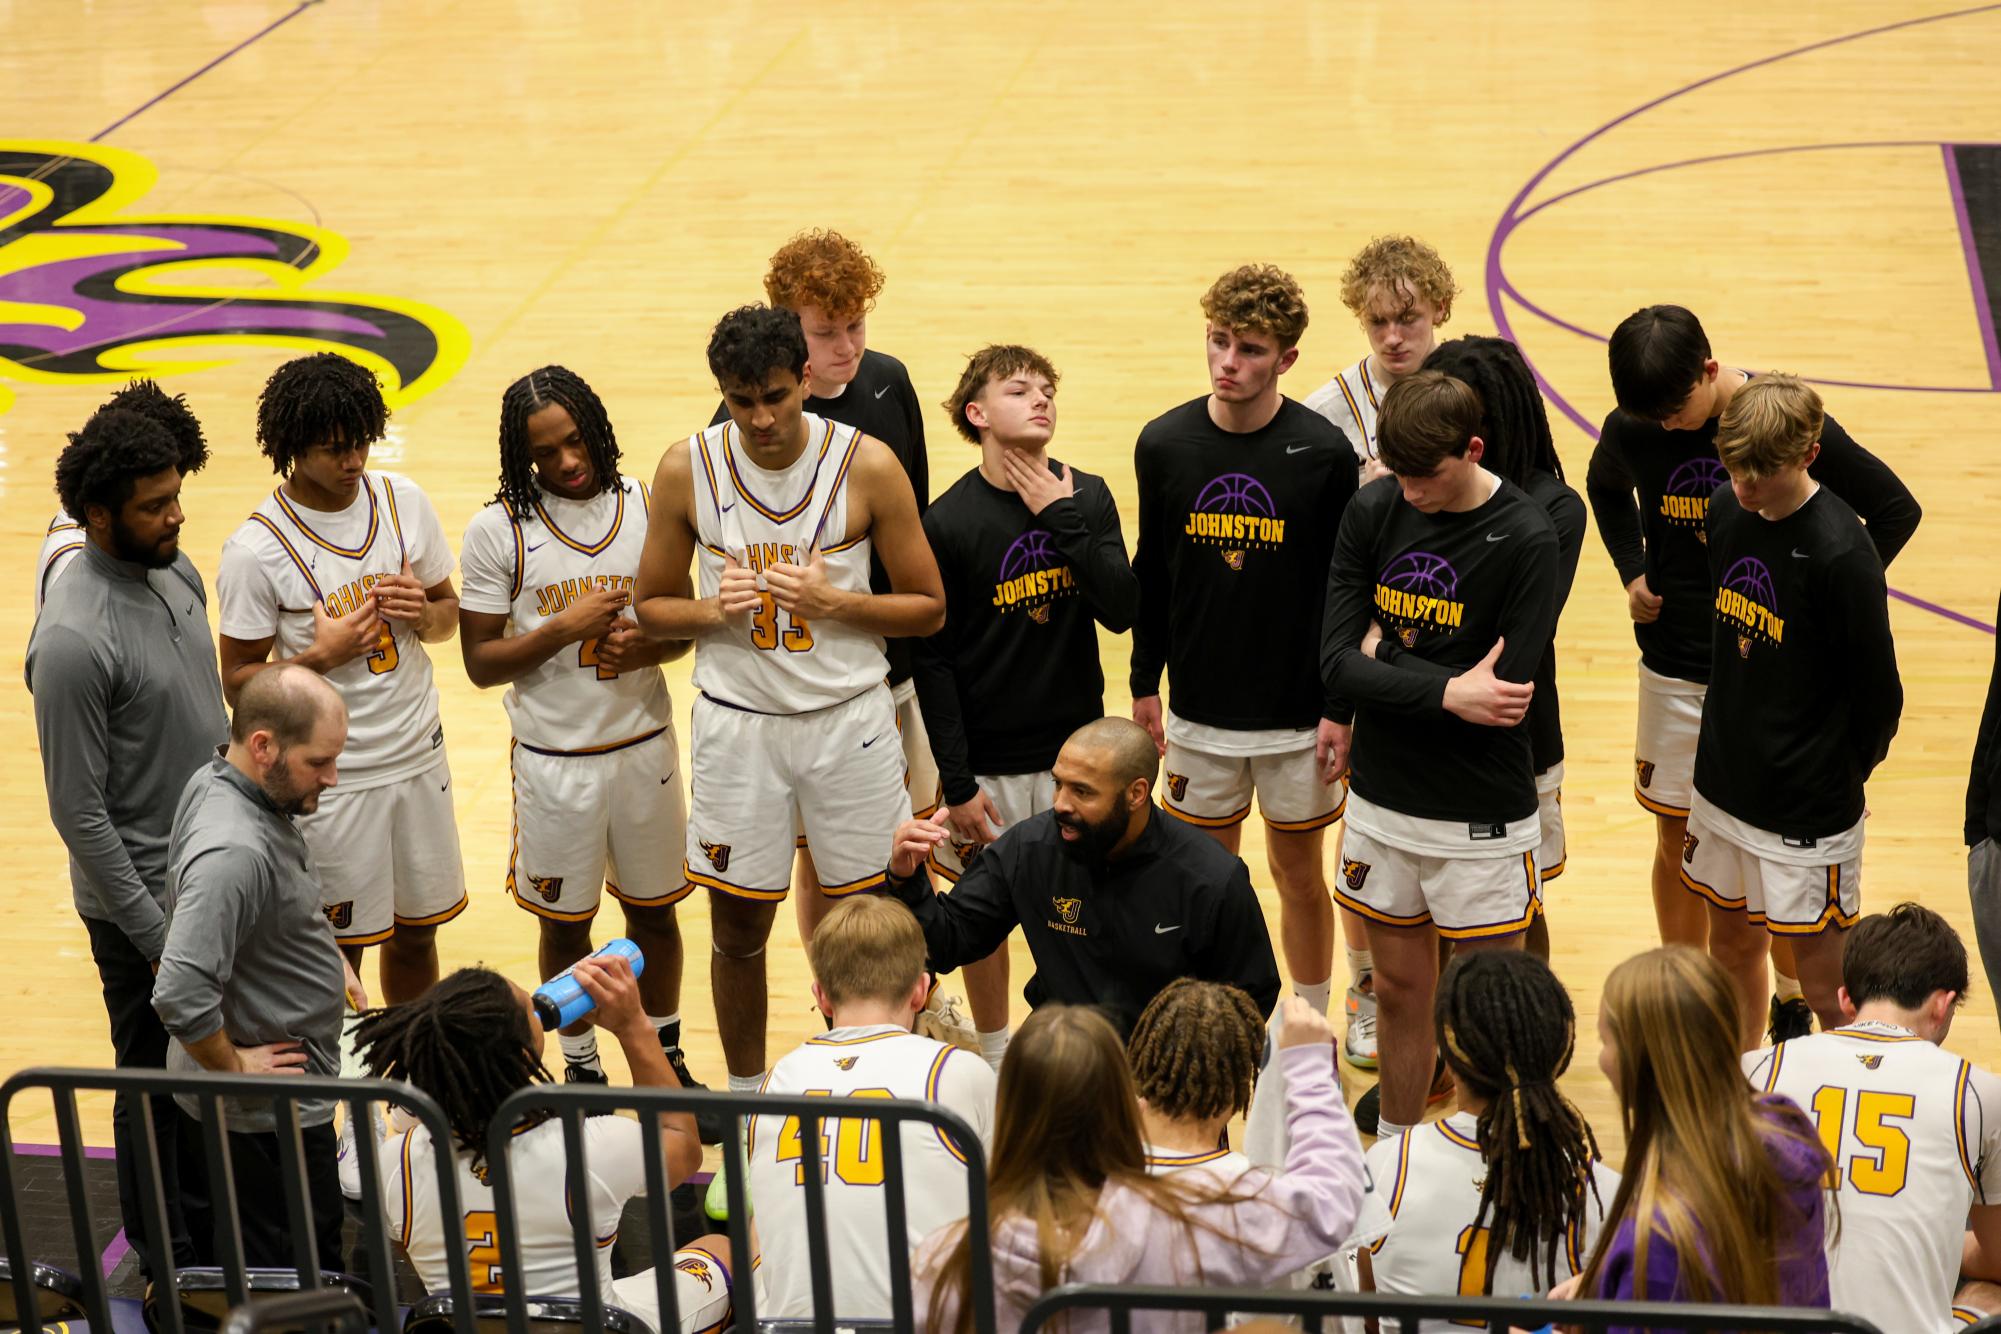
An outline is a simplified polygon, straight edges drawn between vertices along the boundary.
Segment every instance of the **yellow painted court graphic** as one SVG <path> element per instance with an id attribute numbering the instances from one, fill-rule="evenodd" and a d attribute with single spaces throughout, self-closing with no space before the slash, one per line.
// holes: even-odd
<path id="1" fill-rule="evenodd" d="M 395 297 L 337 291 L 320 285 L 347 255 L 347 243 L 337 234 L 307 224 L 248 216 L 148 215 L 140 206 L 159 178 L 153 163 L 136 154 L 91 143 L 0 140 L 0 412 L 13 401 L 5 382 L 123 381 L 137 375 L 159 376 L 228 364 L 250 347 L 338 352 L 376 372 L 392 409 L 414 401 L 445 383 L 463 365 L 470 342 L 463 325 L 436 307 Z"/>

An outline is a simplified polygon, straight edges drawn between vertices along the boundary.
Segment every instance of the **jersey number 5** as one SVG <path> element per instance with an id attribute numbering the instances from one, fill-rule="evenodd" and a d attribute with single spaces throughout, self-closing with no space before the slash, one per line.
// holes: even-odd
<path id="1" fill-rule="evenodd" d="M 1873 1090 L 1854 1090 L 1854 1117 L 1847 1129 L 1866 1151 L 1854 1154 L 1845 1162 L 1848 1183 L 1861 1193 L 1879 1196 L 1895 1196 L 1906 1186 L 1910 1145 L 1906 1130 L 1885 1121 L 1912 1119 L 1915 1111 L 1914 1095 Z M 1844 1165 L 1841 1150 L 1851 1090 L 1838 1086 L 1821 1086 L 1810 1101 L 1821 1139 L 1834 1163 L 1826 1183 L 1829 1189 L 1841 1188 Z"/>
<path id="2" fill-rule="evenodd" d="M 762 650 L 775 650 L 782 643 L 787 651 L 802 652 L 812 649 L 814 640 L 806 621 L 785 614 L 786 626 L 781 633 L 779 626 L 780 610 L 769 592 L 759 594 L 759 606 L 752 614 L 752 642 L 755 647 Z"/>
<path id="3" fill-rule="evenodd" d="M 480 1293 L 498 1293 L 502 1291 L 502 1273 L 495 1212 L 489 1211 L 470 1211 L 464 1217 L 468 1267 L 474 1291 Z"/>
<path id="4" fill-rule="evenodd" d="M 834 1173 L 842 1183 L 853 1186 L 881 1186 L 886 1178 L 883 1161 L 877 1147 L 882 1125 L 876 1120 L 841 1118 L 834 1121 L 837 1130 L 832 1158 Z M 781 1128 L 776 1149 L 777 1162 L 797 1161 L 795 1184 L 803 1185 L 805 1177 L 804 1150 L 800 1118 L 788 1115 Z M 822 1180 L 825 1181 L 829 1156 L 827 1121 L 822 1120 L 819 1127 L 819 1145 Z M 894 1096 L 887 1088 L 855 1089 L 845 1096 L 861 1098 L 890 1098 Z M 832 1096 L 831 1089 L 804 1090 L 805 1096 Z"/>
<path id="5" fill-rule="evenodd" d="M 399 664 L 399 655 L 392 629 L 385 623 L 380 628 L 380 635 L 377 648 L 365 658 L 371 674 L 385 674 L 396 669 Z"/>

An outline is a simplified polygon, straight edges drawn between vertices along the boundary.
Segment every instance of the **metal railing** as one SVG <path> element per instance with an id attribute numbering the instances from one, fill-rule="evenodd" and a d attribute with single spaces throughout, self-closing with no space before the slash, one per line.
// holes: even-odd
<path id="1" fill-rule="evenodd" d="M 1205 1315 L 1214 1325 L 1233 1314 L 1298 1317 L 1306 1334 L 1321 1334 L 1323 1323 L 1347 1316 L 1376 1319 L 1381 1334 L 1418 1334 L 1422 1321 L 1444 1319 L 1505 1332 L 1512 1328 L 1536 1330 L 1548 1324 L 1600 1332 L 1614 1327 L 1682 1331 L 1759 1331 L 1771 1334 L 1886 1334 L 1872 1323 L 1855 1316 L 1828 1310 L 1655 1302 L 1565 1301 L 1266 1290 L 1098 1285 L 1070 1285 L 1051 1290 L 1027 1310 L 1019 1334 L 1037 1334 L 1059 1313 L 1104 1312 L 1112 1334 L 1130 1334 L 1134 1312 L 1185 1312 Z"/>
<path id="2" fill-rule="evenodd" d="M 798 1118 L 807 1219 L 807 1254 L 816 1334 L 831 1334 L 844 1322 L 836 1314 L 828 1239 L 822 1140 L 825 1123 L 854 1119 L 874 1124 L 885 1167 L 883 1186 L 893 1329 L 901 1334 L 915 1330 L 902 1128 L 913 1122 L 949 1134 L 963 1159 L 971 1244 L 975 1256 L 989 1256 L 985 1156 L 979 1139 L 963 1119 L 939 1106 L 900 1099 L 743 1094 L 659 1088 L 534 1085 L 516 1092 L 496 1110 L 488 1143 L 505 1143 L 510 1130 L 529 1115 L 546 1114 L 563 1124 L 567 1178 L 574 1182 L 588 1181 L 583 1126 L 587 1113 L 636 1110 L 646 1146 L 647 1217 L 653 1240 L 660 1330 L 679 1328 L 671 1255 L 682 1239 L 674 1238 L 664 1164 L 658 1151 L 660 1114 L 716 1112 L 729 1120 L 721 1169 L 727 1194 L 736 1328 L 757 1329 L 748 1183 L 742 1149 L 746 1117 Z M 492 1159 L 492 1176 L 503 1271 L 521 1273 L 520 1235 L 513 1216 L 516 1185 L 505 1152 Z M 587 1206 L 570 1209 L 581 1302 L 586 1313 L 602 1309 L 592 1222 Z M 976 1334 L 994 1334 L 991 1272 L 984 1263 L 973 1265 L 972 1281 Z M 528 1334 L 525 1300 L 534 1295 L 506 1283 L 509 1334 Z"/>
<path id="3" fill-rule="evenodd" d="M 253 1299 L 246 1303 L 232 1308 L 220 1326 L 221 1334 L 260 1334 L 264 1331 L 321 1326 L 364 1334 L 370 1329 L 369 1313 L 352 1293 L 322 1289 Z M 397 1326 L 377 1326 L 385 1334 L 393 1334 Z"/>
<path id="4" fill-rule="evenodd" d="M 321 1290 L 319 1254 L 299 1122 L 300 1101 L 342 1101 L 358 1127 L 368 1127 L 367 1104 L 383 1102 L 403 1109 L 429 1130 L 435 1144 L 453 1143 L 448 1124 L 436 1101 L 406 1083 L 324 1077 L 195 1073 L 178 1075 L 156 1070 L 37 1068 L 19 1072 L 0 1084 L 0 1229 L 26 1334 L 40 1334 L 42 1326 L 32 1299 L 30 1264 L 16 1191 L 11 1112 L 21 1094 L 45 1089 L 53 1099 L 63 1176 L 88 1318 L 93 1329 L 112 1330 L 109 1297 L 96 1254 L 76 1096 L 88 1090 L 131 1094 L 138 1122 L 132 1137 L 149 1250 L 163 1269 L 154 1279 L 161 1334 L 185 1334 L 155 1133 L 153 1095 L 189 1095 L 199 1100 L 203 1147 L 225 1294 L 233 1309 L 251 1300 L 223 1101 L 231 1098 L 269 1104 L 273 1110 L 289 1227 L 302 1300 Z M 354 1135 L 362 1187 L 362 1240 L 377 1329 L 387 1332 L 400 1328 L 379 1174 L 382 1145 L 367 1131 Z M 460 1214 L 459 1192 L 451 1153 L 433 1155 L 441 1206 L 447 1218 Z M 469 1270 L 463 1247 L 446 1247 L 451 1291 L 470 1296 Z M 470 1301 L 459 1301 L 458 1334 L 475 1334 Z M 334 1294 L 347 1303 L 356 1302 L 352 1294 Z"/>

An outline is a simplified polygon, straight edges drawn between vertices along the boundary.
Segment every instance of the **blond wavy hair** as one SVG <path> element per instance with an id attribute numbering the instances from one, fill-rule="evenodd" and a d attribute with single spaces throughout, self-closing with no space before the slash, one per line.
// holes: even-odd
<path id="1" fill-rule="evenodd" d="M 1733 394 L 1719 421 L 1715 442 L 1719 457 L 1733 477 L 1756 481 L 1800 465 L 1821 437 L 1825 419 L 1822 401 L 1816 391 L 1794 375 L 1773 373 L 1751 379 Z"/>
<path id="2" fill-rule="evenodd" d="M 1201 298 L 1201 309 L 1208 320 L 1233 331 L 1262 333 L 1277 341 L 1282 352 L 1296 346 L 1308 326 L 1308 311 L 1302 287 L 1290 274 L 1270 264 L 1245 264 L 1219 277 Z"/>
<path id="3" fill-rule="evenodd" d="M 1352 258 L 1341 279 L 1341 298 L 1346 308 L 1358 318 L 1365 316 L 1371 295 L 1379 289 L 1394 294 L 1405 288 L 1432 303 L 1438 311 L 1433 324 L 1441 326 L 1447 323 L 1459 288 L 1448 265 L 1432 247 L 1410 236 L 1394 235 L 1374 238 Z"/>

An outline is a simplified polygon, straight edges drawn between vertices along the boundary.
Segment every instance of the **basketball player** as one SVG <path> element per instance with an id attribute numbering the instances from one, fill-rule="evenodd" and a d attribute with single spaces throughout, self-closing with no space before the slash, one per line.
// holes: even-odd
<path id="1" fill-rule="evenodd" d="M 1866 780 L 1896 734 L 1903 698 L 1887 609 L 1883 566 L 1854 510 L 1809 474 L 1826 432 L 1818 393 L 1790 375 L 1760 376 L 1736 390 L 1717 424 L 1716 447 L 1731 480 L 1709 502 L 1706 526 L 1714 615 L 1709 681 L 1695 757 L 1694 785 L 1680 873 L 1683 885 L 1707 902 L 1709 948 L 1738 986 L 1746 1049 L 1755 1046 L 1765 987 L 1766 934 L 1789 936 L 1803 994 L 1825 1029 L 1840 1025 L 1841 939 L 1858 914 Z"/>
<path id="2" fill-rule="evenodd" d="M 505 1098 L 547 1076 L 542 1065 L 545 1036 L 525 991 L 494 972 L 478 967 L 457 970 L 416 1002 L 366 1014 L 355 1037 L 365 1066 L 373 1077 L 406 1080 L 436 1100 L 451 1128 L 461 1217 L 443 1217 L 434 1159 L 439 1148 L 422 1125 L 389 1136 L 378 1159 L 387 1224 L 430 1293 L 449 1292 L 448 1247 L 464 1246 L 475 1293 L 505 1291 L 487 1138 L 493 1116 Z M 544 1115 L 519 1126 L 506 1144 L 523 1270 L 518 1285 L 526 1297 L 574 1298 L 581 1293 L 573 1238 L 563 1124 Z M 615 1281 L 611 1256 L 627 1202 L 646 1193 L 646 1135 L 637 1121 L 622 1116 L 591 1116 L 582 1123 L 591 1181 L 590 1206 L 601 1300 L 637 1314 L 654 1330 L 660 1327 L 655 1273 L 650 1269 Z M 624 957 L 579 960 L 574 975 L 597 1006 L 586 1021 L 614 1035 L 626 1055 L 635 1087 L 679 1088 L 642 1007 L 640 989 Z M 680 1334 L 709 1334 L 727 1323 L 731 1277 L 727 1237 L 706 1234 L 672 1252 Z M 701 1166 L 701 1147 L 689 1113 L 662 1113 L 657 1147 L 670 1188 Z"/>
<path id="3" fill-rule="evenodd" d="M 841 902 L 823 921 L 808 945 L 814 997 L 832 1027 L 776 1062 L 763 1084 L 774 1094 L 893 1098 L 931 1102 L 965 1119 L 985 1147 L 991 1142 L 996 1077 L 979 1057 L 910 1031 L 930 992 L 924 937 L 910 911 L 886 896 L 863 895 Z M 889 1319 L 893 1305 L 885 1247 L 887 1190 L 880 1122 L 834 1119 L 821 1122 L 825 1215 L 836 1313 L 843 1319 Z M 750 1120 L 746 1156 L 760 1248 L 758 1307 L 761 1318 L 802 1319 L 815 1316 L 811 1292 L 801 1123 L 798 1118 L 762 1115 Z M 963 1150 L 935 1126 L 909 1122 L 902 1129 L 907 1244 L 913 1251 L 927 1234 L 967 1215 Z"/>
<path id="4" fill-rule="evenodd" d="M 1841 1226 L 1829 1233 L 1828 1268 L 1833 1305 L 1883 1328 L 1940 1334 L 1960 1327 L 1953 1310 L 1957 1278 L 2001 1278 L 2001 1079 L 1941 1049 L 1970 981 L 1967 951 L 1945 919 L 1914 902 L 1866 917 L 1850 932 L 1840 965 L 1839 1020 L 1817 1033 L 1745 1055 L 1744 1065 L 1754 1087 L 1790 1097 L 1813 1116 L 1835 1165 L 1828 1184 L 1838 1200 Z"/>
<path id="5" fill-rule="evenodd" d="M 1166 986 L 1143 1011 L 1127 1043 L 1140 1110 L 1147 1167 L 1150 1175 L 1166 1175 L 1203 1165 L 1225 1178 L 1233 1178 L 1252 1167 L 1248 1156 L 1227 1147 L 1229 1121 L 1248 1108 L 1266 1046 L 1266 1024 L 1255 1002 L 1241 988 L 1184 977 Z"/>
<path id="6" fill-rule="evenodd" d="M 903 362 L 867 345 L 867 322 L 886 277 L 868 254 L 838 231 L 813 229 L 799 233 L 772 255 L 763 284 L 769 304 L 797 314 L 806 340 L 810 373 L 804 410 L 858 431 L 885 444 L 907 472 L 920 516 L 926 511 L 930 492 L 922 408 Z M 913 679 L 913 641 L 889 637 L 886 652 L 914 814 L 929 815 L 936 801 L 937 776 Z M 796 866 L 794 903 L 802 941 L 835 902 L 821 893 L 810 850 L 802 843 Z M 880 560 L 870 560 L 870 587 L 877 594 L 892 592 L 890 579 Z M 727 403 L 719 404 L 710 426 L 720 426 L 730 416 Z M 997 984 L 1005 990 L 1004 971 Z"/>
<path id="7" fill-rule="evenodd" d="M 690 893 L 677 855 L 685 845 L 685 814 L 669 692 L 658 665 L 686 651 L 686 643 L 647 640 L 627 610 L 647 531 L 645 486 L 619 472 L 620 450 L 602 402 L 587 383 L 563 366 L 546 366 L 514 382 L 503 395 L 500 426 L 500 487 L 494 502 L 474 516 L 461 549 L 460 643 L 469 678 L 483 688 L 512 682 L 506 703 L 512 725 L 513 839 L 507 882 L 513 899 L 539 919 L 539 974 L 546 980 L 592 951 L 591 927 L 605 886 L 622 906 L 626 930 L 649 963 L 639 982 L 649 1019 L 682 1087 L 692 1086 L 680 1045 L 681 937 L 673 905 Z M 593 1027 L 583 1023 L 559 1034 L 568 1082 L 605 1082 Z"/>
<path id="8" fill-rule="evenodd" d="M 138 380 L 122 389 L 99 407 L 132 411 L 157 423 L 172 437 L 179 454 L 178 470 L 183 481 L 206 464 L 208 452 L 202 428 L 181 394 L 170 397 L 152 380 Z M 87 545 L 86 527 L 60 508 L 51 520 L 37 560 L 33 604 L 38 615 L 51 588 Z"/>
<path id="9" fill-rule="evenodd" d="M 1044 356 L 1024 346 L 989 346 L 972 356 L 946 406 L 959 433 L 980 447 L 982 461 L 942 494 L 924 515 L 924 526 L 943 578 L 947 602 L 945 628 L 917 645 L 916 680 L 940 779 L 949 837 L 930 860 L 942 878 L 956 883 L 969 859 L 1007 827 L 1053 806 L 1055 758 L 1072 731 L 1103 714 L 1103 679 L 1096 624 L 1116 634 L 1131 628 L 1139 597 L 1112 495 L 1102 479 L 1048 458 L 1055 427 L 1057 372 Z M 981 1052 L 997 1070 L 1008 1036 L 1008 957 L 1005 948 L 964 970 Z"/>
<path id="10" fill-rule="evenodd" d="M 338 785 L 300 825 L 318 865 L 335 936 L 358 973 L 364 948 L 381 944 L 380 990 L 386 1004 L 400 1004 L 421 994 L 438 979 L 436 927 L 463 912 L 467 900 L 437 696 L 426 645 L 449 638 L 458 619 L 452 553 L 428 496 L 402 475 L 366 471 L 369 448 L 385 434 L 387 409 L 374 373 L 336 354 L 320 353 L 287 362 L 274 372 L 259 399 L 259 446 L 284 480 L 224 545 L 217 583 L 221 602 L 219 652 L 224 690 L 232 704 L 245 681 L 274 662 L 293 661 L 327 676 L 347 705 L 351 722 Z"/>
<path id="11" fill-rule="evenodd" d="M 1720 365 L 1696 316 L 1680 306 L 1652 306 L 1636 312 L 1615 329 L 1609 344 L 1610 373 L 1618 406 L 1606 418 L 1588 468 L 1586 490 L 1599 532 L 1626 589 L 1641 653 L 1634 795 L 1656 817 L 1657 841 L 1651 888 L 1662 942 L 1704 945 L 1707 927 L 1702 905 L 1681 890 L 1678 869 L 1691 797 L 1696 739 L 1709 674 L 1711 585 L 1704 524 L 1711 495 L 1728 480 L 1713 445 L 1720 416 L 1749 375 Z M 1868 534 L 1886 568 L 1917 528 L 1921 515 L 1917 502 L 1891 469 L 1829 420 L 1811 473 L 1870 524 Z M 1775 1038 L 1809 1032 L 1812 1016 L 1800 1002 L 1796 973 L 1780 958 L 1778 994 L 1770 1008 Z"/>
<path id="12" fill-rule="evenodd" d="M 1337 757 L 1347 757 L 1353 735 L 1351 789 L 1339 900 L 1368 919 L 1382 1035 L 1381 1135 L 1400 1133 L 1419 1119 L 1433 1075 L 1431 1015 L 1441 935 L 1459 951 L 1517 947 L 1537 910 L 1539 823 L 1530 738 L 1521 724 L 1534 691 L 1530 680 L 1548 649 L 1555 618 L 1556 538 L 1540 507 L 1519 489 L 1483 466 L 1482 401 L 1470 387 L 1437 371 L 1420 371 L 1392 386 L 1383 403 L 1378 445 L 1395 479 L 1366 487 L 1342 522 L 1326 593 L 1324 662 L 1330 710 L 1354 713 L 1333 738 Z M 1386 639 L 1402 650 L 1395 664 L 1378 660 Z"/>
<path id="13" fill-rule="evenodd" d="M 942 624 L 945 601 L 905 471 L 883 443 L 803 409 L 810 368 L 799 318 L 788 310 L 748 305 L 722 317 L 708 347 L 708 361 L 730 408 L 731 420 L 668 448 L 658 468 L 633 610 L 646 635 L 657 640 L 695 639 L 691 801 L 684 877 L 712 891 L 712 986 L 732 1090 L 754 1090 L 763 1072 L 767 998 L 763 949 L 790 878 L 795 822 L 812 842 L 821 889 L 839 897 L 881 884 L 897 827 L 910 810 L 883 647 L 884 637 L 930 634 Z M 867 581 L 871 554 L 880 558 L 895 591 L 874 594 Z M 699 585 L 689 582 L 690 558 L 697 562 Z"/>
<path id="14" fill-rule="evenodd" d="M 1314 662 L 1319 630 L 1307 593 L 1322 587 L 1337 528 L 1357 483 L 1345 439 L 1325 419 L 1280 394 L 1277 380 L 1294 365 L 1309 313 L 1298 282 L 1274 266 L 1252 264 L 1222 275 L 1202 297 L 1211 392 L 1158 416 L 1141 431 L 1135 453 L 1140 528 L 1134 566 L 1142 594 L 1130 669 L 1133 714 L 1165 758 L 1164 807 L 1170 814 L 1204 829 L 1234 854 L 1255 792 L 1266 826 L 1268 863 L 1280 896 L 1282 949 L 1295 990 L 1324 1014 L 1330 1001 L 1334 918 L 1322 864 L 1323 829 L 1341 816 L 1344 794 Z M 1163 707 L 1159 681 L 1166 668 L 1173 707 Z"/>

